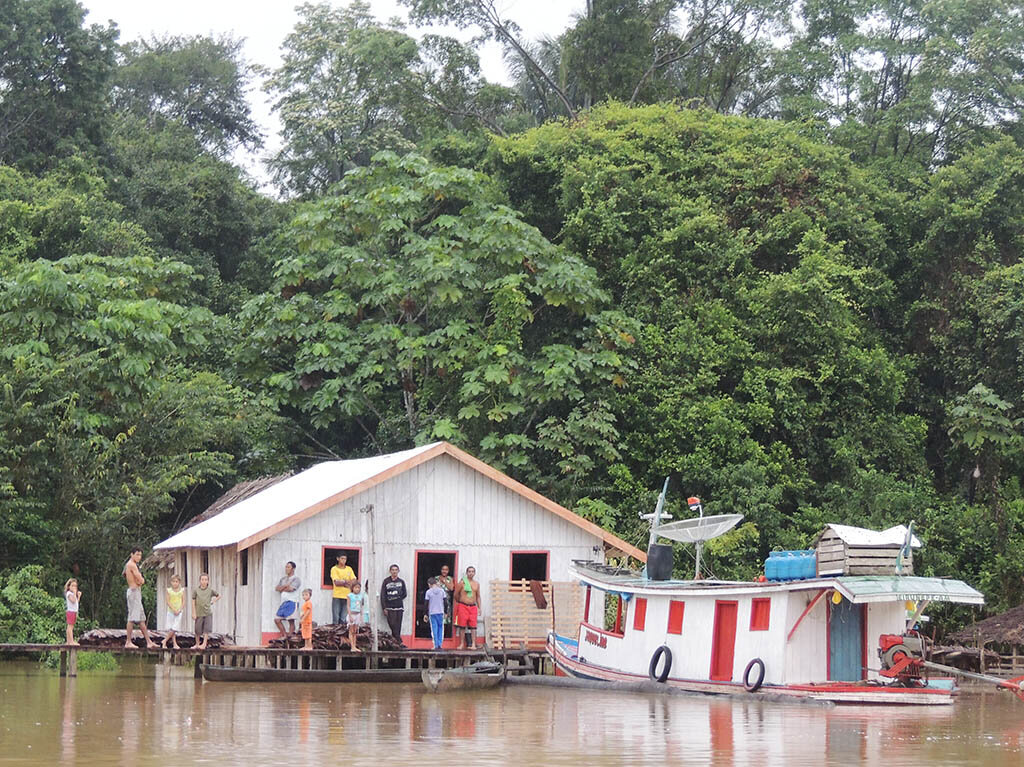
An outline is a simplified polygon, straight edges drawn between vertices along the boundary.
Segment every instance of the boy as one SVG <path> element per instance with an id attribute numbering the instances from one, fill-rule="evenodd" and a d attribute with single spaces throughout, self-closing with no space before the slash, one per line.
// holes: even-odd
<path id="1" fill-rule="evenodd" d="M 313 649 L 312 642 L 312 612 L 313 610 L 311 600 L 312 590 L 307 588 L 303 590 L 302 594 L 303 602 L 301 606 L 301 621 L 300 619 L 301 635 L 304 640 L 304 649 L 310 650 Z"/>
<path id="2" fill-rule="evenodd" d="M 195 632 L 196 642 L 195 649 L 205 650 L 208 642 L 208 636 L 212 631 L 212 604 L 219 600 L 220 595 L 210 587 L 208 574 L 204 573 L 200 575 L 199 587 L 193 590 L 192 597 L 193 614 L 195 618 Z"/>
<path id="3" fill-rule="evenodd" d="M 442 648 L 444 633 L 445 600 L 446 594 L 444 590 L 440 585 L 438 577 L 430 577 L 428 581 L 428 589 L 425 594 L 425 602 L 427 615 L 424 616 L 424 623 L 429 621 L 435 651 Z"/>

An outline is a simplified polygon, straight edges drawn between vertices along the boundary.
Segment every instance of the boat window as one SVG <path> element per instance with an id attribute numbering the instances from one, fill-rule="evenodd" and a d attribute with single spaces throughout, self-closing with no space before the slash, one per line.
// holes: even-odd
<path id="1" fill-rule="evenodd" d="M 672 600 L 670 602 L 668 624 L 667 632 L 671 634 L 681 634 L 685 607 L 685 602 Z"/>
<path id="2" fill-rule="evenodd" d="M 771 602 L 770 598 L 756 598 L 752 600 L 751 610 L 750 627 L 750 631 L 760 631 L 769 629 L 770 619 L 770 608 Z"/>
<path id="3" fill-rule="evenodd" d="M 604 630 L 608 632 L 621 635 L 623 632 L 623 602 L 622 598 L 619 594 L 612 592 L 606 592 L 605 599 Z"/>
<path id="4" fill-rule="evenodd" d="M 634 600 L 634 612 L 633 629 L 636 631 L 644 631 L 647 605 L 647 598 L 637 597 Z"/>

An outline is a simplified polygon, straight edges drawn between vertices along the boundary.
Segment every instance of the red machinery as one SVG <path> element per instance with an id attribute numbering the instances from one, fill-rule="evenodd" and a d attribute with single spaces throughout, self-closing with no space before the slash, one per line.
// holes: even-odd
<path id="1" fill-rule="evenodd" d="M 879 672 L 881 676 L 897 680 L 906 686 L 920 686 L 923 672 L 927 669 L 992 683 L 1001 688 L 1011 690 L 1019 699 L 1024 700 L 1024 676 L 1008 679 L 1002 679 L 993 676 L 964 671 L 953 667 L 935 663 L 924 659 L 924 639 L 914 631 L 903 635 L 886 634 L 880 635 L 878 653 L 881 664 Z"/>

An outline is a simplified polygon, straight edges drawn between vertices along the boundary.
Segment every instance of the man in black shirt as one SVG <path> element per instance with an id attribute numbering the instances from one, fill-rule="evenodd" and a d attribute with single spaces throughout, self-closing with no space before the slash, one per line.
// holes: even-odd
<path id="1" fill-rule="evenodd" d="M 401 630 L 404 613 L 404 601 L 407 595 L 406 583 L 399 576 L 399 568 L 397 564 L 392 564 L 389 569 L 390 575 L 384 579 L 380 592 L 382 606 L 392 635 L 401 642 Z"/>

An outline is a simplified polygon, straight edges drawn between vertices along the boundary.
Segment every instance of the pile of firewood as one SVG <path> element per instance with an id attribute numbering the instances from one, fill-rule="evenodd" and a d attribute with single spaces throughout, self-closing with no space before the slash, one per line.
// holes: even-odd
<path id="1" fill-rule="evenodd" d="M 80 646 L 101 647 L 111 649 L 124 648 L 126 633 L 125 629 L 93 629 L 83 634 L 79 639 Z M 185 649 L 192 648 L 196 643 L 194 634 L 186 632 L 178 632 L 175 637 L 179 647 Z M 228 644 L 228 637 L 222 634 L 210 633 L 207 648 L 218 648 Z M 134 631 L 132 642 L 136 647 L 143 648 L 147 645 L 141 631 Z M 153 642 L 161 644 L 166 636 L 166 632 L 151 629 L 149 633 Z"/>
<path id="2" fill-rule="evenodd" d="M 343 624 L 330 624 L 315 627 L 313 631 L 312 644 L 314 649 L 347 651 L 351 649 L 348 637 L 348 626 Z M 304 641 L 299 633 L 295 633 L 282 638 L 271 639 L 269 643 L 271 647 L 278 648 L 298 649 L 304 647 Z M 404 644 L 389 633 L 378 632 L 379 650 L 404 650 Z M 359 650 L 372 650 L 372 633 L 370 627 L 364 625 L 359 627 L 356 636 L 356 645 Z"/>

